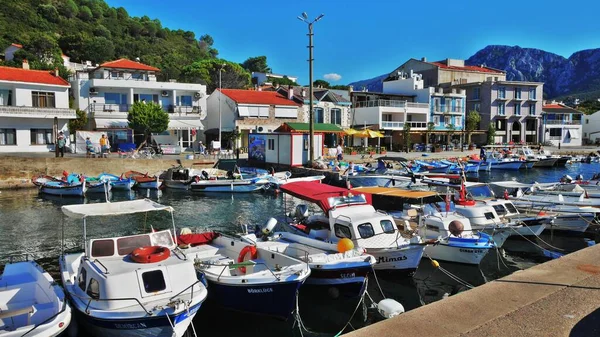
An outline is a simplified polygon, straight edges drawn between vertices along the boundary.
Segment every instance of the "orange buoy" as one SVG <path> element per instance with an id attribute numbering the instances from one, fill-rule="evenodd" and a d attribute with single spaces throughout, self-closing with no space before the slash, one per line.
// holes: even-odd
<path id="1" fill-rule="evenodd" d="M 250 253 L 250 260 L 257 259 L 258 255 L 257 253 L 257 249 L 255 246 L 249 245 L 250 246 L 245 246 L 240 252 L 239 256 L 238 257 L 238 263 L 244 262 L 245 258 L 248 253 Z M 244 274 L 246 273 L 246 267 L 242 266 L 241 266 L 237 268 L 239 269 L 239 271 Z"/>
<path id="2" fill-rule="evenodd" d="M 167 247 L 159 246 L 147 246 L 143 247 L 137 248 L 131 252 L 131 258 L 134 262 L 141 263 L 154 263 L 162 261 L 166 259 L 170 256 L 170 251 Z"/>
<path id="3" fill-rule="evenodd" d="M 339 253 L 343 253 L 350 250 L 354 249 L 354 245 L 352 241 L 351 240 L 347 238 L 342 238 L 344 239 L 339 240 L 337 246 L 337 247 Z"/>

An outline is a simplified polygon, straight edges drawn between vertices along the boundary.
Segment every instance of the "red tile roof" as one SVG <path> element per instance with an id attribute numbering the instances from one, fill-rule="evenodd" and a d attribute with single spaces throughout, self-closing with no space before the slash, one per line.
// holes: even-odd
<path id="1" fill-rule="evenodd" d="M 28 70 L 20 68 L 4 67 L 0 65 L 0 81 L 20 82 L 44 84 L 62 86 L 71 86 L 68 82 L 62 78 L 54 75 L 50 71 L 34 70 Z"/>
<path id="2" fill-rule="evenodd" d="M 566 107 L 559 104 L 546 104 L 542 106 L 544 107 L 542 108 L 547 109 L 562 109 Z"/>
<path id="3" fill-rule="evenodd" d="M 257 91 L 253 90 L 231 89 L 222 89 L 222 93 L 230 98 L 239 104 L 256 104 L 277 105 L 300 106 L 301 105 L 274 91 Z"/>
<path id="4" fill-rule="evenodd" d="M 582 112 L 563 104 L 559 103 L 551 103 L 549 104 L 544 104 L 542 108 L 543 111 L 561 112 L 582 113 Z M 560 110 L 558 111 L 551 111 L 553 110 Z"/>
<path id="5" fill-rule="evenodd" d="M 123 58 L 118 60 L 106 62 L 100 65 L 100 67 L 110 68 L 125 69 L 141 70 L 152 71 L 160 71 L 160 69 L 150 66 L 137 62 Z"/>
<path id="6" fill-rule="evenodd" d="M 24 47 L 20 44 L 13 43 L 10 45 L 18 48 L 22 48 Z"/>
<path id="7" fill-rule="evenodd" d="M 491 73 L 495 73 L 502 74 L 502 72 L 491 68 L 476 66 L 449 66 L 443 63 L 439 62 L 428 62 L 443 69 L 457 70 L 466 71 L 482 72 Z"/>

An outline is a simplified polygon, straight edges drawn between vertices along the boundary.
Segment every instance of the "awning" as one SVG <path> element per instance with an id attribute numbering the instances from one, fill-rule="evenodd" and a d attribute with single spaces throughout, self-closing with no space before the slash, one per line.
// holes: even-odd
<path id="1" fill-rule="evenodd" d="M 170 130 L 191 129 L 195 129 L 204 130 L 204 126 L 203 125 L 199 119 L 195 119 L 197 120 L 170 120 L 169 122 L 168 129 Z"/>
<path id="2" fill-rule="evenodd" d="M 580 137 L 579 131 L 575 129 L 568 129 L 569 134 L 571 139 L 579 139 Z"/>
<path id="3" fill-rule="evenodd" d="M 169 206 L 162 205 L 148 199 L 140 199 L 128 201 L 112 202 L 89 204 L 74 205 L 62 206 L 63 213 L 69 217 L 81 219 L 90 216 L 105 216 L 141 213 L 155 211 L 167 211 L 171 212 L 174 210 Z"/>
<path id="4" fill-rule="evenodd" d="M 96 118 L 95 120 L 97 129 L 102 129 L 129 128 L 127 119 L 102 119 Z"/>

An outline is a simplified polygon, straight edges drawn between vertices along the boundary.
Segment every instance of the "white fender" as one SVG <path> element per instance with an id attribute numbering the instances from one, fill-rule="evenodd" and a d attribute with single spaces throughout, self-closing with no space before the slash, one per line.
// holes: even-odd
<path id="1" fill-rule="evenodd" d="M 274 218 L 270 218 L 265 224 L 262 229 L 262 233 L 265 235 L 268 235 L 272 233 L 274 229 L 277 224 L 277 220 Z"/>

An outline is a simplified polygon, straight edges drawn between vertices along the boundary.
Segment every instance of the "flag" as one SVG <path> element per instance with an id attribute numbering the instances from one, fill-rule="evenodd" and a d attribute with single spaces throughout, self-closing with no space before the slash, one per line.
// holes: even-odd
<path id="1" fill-rule="evenodd" d="M 447 193 L 446 196 L 446 201 L 445 199 L 446 205 L 446 212 L 449 212 L 450 210 L 450 201 L 451 201 L 450 197 L 450 193 Z"/>

